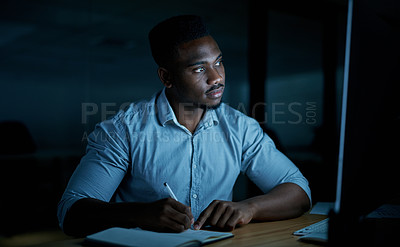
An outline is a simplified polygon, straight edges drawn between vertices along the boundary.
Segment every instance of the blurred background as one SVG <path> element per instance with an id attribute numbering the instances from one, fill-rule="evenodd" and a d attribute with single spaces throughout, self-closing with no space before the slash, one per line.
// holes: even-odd
<path id="1" fill-rule="evenodd" d="M 258 120 L 264 129 L 275 141 L 279 149 L 295 162 L 309 180 L 313 194 L 313 201 L 333 201 L 335 194 L 339 112 L 343 75 L 344 45 L 347 4 L 346 0 L 302 1 L 287 0 L 263 1 L 227 0 L 182 1 L 84 0 L 80 1 L 44 0 L 8 0 L 0 2 L 0 161 L 1 205 L 0 235 L 8 237 L 27 232 L 58 229 L 56 215 L 57 204 L 69 178 L 85 151 L 87 135 L 94 129 L 95 124 L 113 115 L 129 103 L 150 97 L 163 88 L 156 74 L 157 67 L 152 58 L 147 38 L 148 31 L 159 22 L 171 16 L 182 14 L 196 14 L 204 17 L 224 56 L 226 79 L 224 102 Z M 240 177 L 235 188 L 235 199 L 239 200 L 259 192 L 245 177 Z"/>

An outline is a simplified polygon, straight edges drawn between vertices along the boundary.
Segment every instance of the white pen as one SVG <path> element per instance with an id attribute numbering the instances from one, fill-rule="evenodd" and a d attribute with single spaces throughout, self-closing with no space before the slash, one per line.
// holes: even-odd
<path id="1" fill-rule="evenodd" d="M 173 192 L 167 183 L 166 181 L 164 184 L 164 185 L 167 189 L 170 196 L 177 201 L 178 201 L 178 200 Z"/>

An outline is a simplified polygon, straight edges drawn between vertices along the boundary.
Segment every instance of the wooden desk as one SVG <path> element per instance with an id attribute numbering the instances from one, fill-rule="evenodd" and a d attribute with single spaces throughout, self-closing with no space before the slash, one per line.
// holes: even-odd
<path id="1" fill-rule="evenodd" d="M 226 246 L 232 247 L 239 246 L 278 246 L 282 247 L 289 246 L 287 247 L 300 246 L 319 246 L 313 244 L 297 241 L 298 237 L 291 234 L 295 231 L 326 218 L 326 216 L 318 215 L 311 215 L 307 213 L 302 216 L 294 219 L 280 221 L 259 223 L 251 223 L 236 229 L 233 231 L 234 237 L 207 245 L 211 247 Z M 83 239 L 68 239 L 66 240 L 58 241 L 39 245 L 36 247 L 73 247 L 82 246 Z"/>
<path id="2" fill-rule="evenodd" d="M 293 232 L 307 226 L 327 218 L 327 216 L 319 215 L 311 215 L 307 213 L 300 217 L 294 219 L 279 221 L 259 223 L 252 223 L 236 229 L 232 232 L 236 235 L 232 238 L 214 243 L 209 245 L 214 247 L 221 246 L 278 246 L 284 247 L 301 246 L 319 246 L 316 245 L 299 241 L 297 236 L 292 235 Z"/>

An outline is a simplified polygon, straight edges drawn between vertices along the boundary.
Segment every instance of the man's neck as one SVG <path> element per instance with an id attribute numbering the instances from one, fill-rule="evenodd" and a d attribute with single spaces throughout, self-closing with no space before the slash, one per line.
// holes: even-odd
<path id="1" fill-rule="evenodd" d="M 206 110 L 198 106 L 196 106 L 192 103 L 184 103 L 176 101 L 175 98 L 168 94 L 166 94 L 168 100 L 172 108 L 179 123 L 184 126 L 193 134 L 195 131 L 204 114 Z"/>

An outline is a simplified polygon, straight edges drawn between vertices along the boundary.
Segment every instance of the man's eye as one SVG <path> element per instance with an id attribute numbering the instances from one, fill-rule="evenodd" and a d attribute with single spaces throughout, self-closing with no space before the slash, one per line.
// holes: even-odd
<path id="1" fill-rule="evenodd" d="M 204 68 L 203 67 L 200 67 L 196 68 L 193 70 L 195 73 L 199 73 L 204 71 Z"/>
<path id="2" fill-rule="evenodd" d="M 219 66 L 222 65 L 223 62 L 224 61 L 220 60 L 216 62 L 215 65 L 215 66 Z"/>

